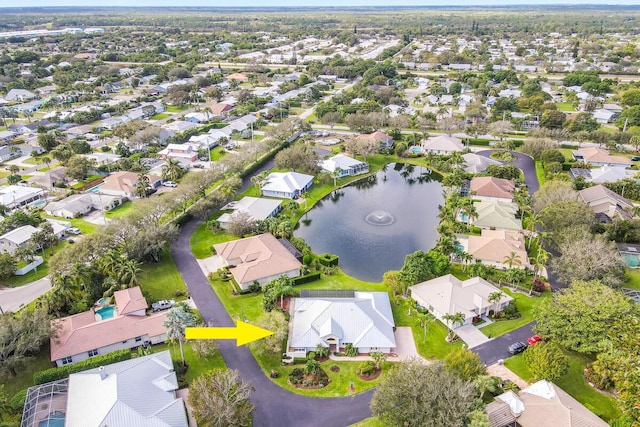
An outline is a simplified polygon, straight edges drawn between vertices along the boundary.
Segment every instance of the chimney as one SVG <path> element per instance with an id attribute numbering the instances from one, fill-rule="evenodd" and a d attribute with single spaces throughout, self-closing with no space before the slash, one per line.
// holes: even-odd
<path id="1" fill-rule="evenodd" d="M 107 377 L 107 373 L 105 372 L 105 368 L 102 366 L 101 365 L 98 369 L 101 379 L 103 380 Z"/>

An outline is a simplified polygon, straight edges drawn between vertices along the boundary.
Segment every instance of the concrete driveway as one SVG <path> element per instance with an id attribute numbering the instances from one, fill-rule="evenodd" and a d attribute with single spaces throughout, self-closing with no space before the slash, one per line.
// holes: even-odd
<path id="1" fill-rule="evenodd" d="M 47 292 L 51 289 L 51 281 L 46 277 L 26 285 L 13 288 L 7 288 L 0 290 L 0 308 L 5 312 L 11 311 L 16 312 L 21 308 Z"/>
<path id="2" fill-rule="evenodd" d="M 454 330 L 457 335 L 466 343 L 469 349 L 476 347 L 485 343 L 489 341 L 489 338 L 482 333 L 478 328 L 473 325 L 464 325 Z"/>
<path id="3" fill-rule="evenodd" d="M 396 344 L 394 352 L 398 357 L 391 357 L 387 360 L 400 361 L 404 361 L 415 358 L 419 359 L 423 359 L 422 357 L 417 351 L 411 327 L 397 327 L 394 333 Z"/>

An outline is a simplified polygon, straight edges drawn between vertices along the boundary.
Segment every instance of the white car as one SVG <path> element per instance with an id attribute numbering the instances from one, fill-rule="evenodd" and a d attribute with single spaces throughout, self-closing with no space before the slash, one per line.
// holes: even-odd
<path id="1" fill-rule="evenodd" d="M 172 181 L 165 181 L 164 183 L 163 181 L 163 186 L 168 187 L 177 187 L 177 183 L 176 183 Z"/>
<path id="2" fill-rule="evenodd" d="M 163 310 L 168 309 L 175 305 L 175 301 L 173 300 L 162 300 L 152 304 L 152 309 L 154 312 Z"/>
<path id="3" fill-rule="evenodd" d="M 74 227 L 71 227 L 66 230 L 66 233 L 74 235 L 78 235 L 82 233 L 81 232 L 78 228 Z"/>

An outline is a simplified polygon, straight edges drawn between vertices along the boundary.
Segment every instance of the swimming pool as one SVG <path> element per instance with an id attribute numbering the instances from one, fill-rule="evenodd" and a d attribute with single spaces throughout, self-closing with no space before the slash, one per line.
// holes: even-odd
<path id="1" fill-rule="evenodd" d="M 627 264 L 630 268 L 638 268 L 640 265 L 640 256 L 637 254 L 626 253 L 622 253 L 621 255 Z"/>
<path id="2" fill-rule="evenodd" d="M 415 154 L 421 154 L 422 152 L 422 148 L 420 147 L 412 147 L 411 150 L 412 153 Z"/>
<path id="3" fill-rule="evenodd" d="M 45 206 L 47 203 L 47 201 L 45 200 L 38 200 L 31 205 L 36 208 L 37 208 Z"/>
<path id="4" fill-rule="evenodd" d="M 114 317 L 115 313 L 115 306 L 106 306 L 96 310 L 96 314 L 100 316 L 102 320 L 108 319 Z"/>
<path id="5" fill-rule="evenodd" d="M 42 420 L 38 423 L 38 427 L 64 427 L 65 423 L 65 413 L 57 411 L 51 413 L 47 419 Z"/>
<path id="6" fill-rule="evenodd" d="M 100 188 L 99 184 L 98 186 L 93 187 L 87 190 L 86 192 L 97 193 L 99 190 L 99 186 Z"/>

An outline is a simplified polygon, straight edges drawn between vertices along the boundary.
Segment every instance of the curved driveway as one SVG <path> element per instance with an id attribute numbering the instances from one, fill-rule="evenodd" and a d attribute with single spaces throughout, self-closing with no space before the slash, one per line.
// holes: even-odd
<path id="1" fill-rule="evenodd" d="M 251 383 L 255 390 L 251 398 L 256 407 L 253 419 L 253 427 L 291 427 L 295 426 L 314 427 L 344 427 L 372 416 L 369 405 L 373 390 L 343 398 L 315 398 L 298 395 L 284 389 L 275 384 L 263 373 L 255 359 L 246 346 L 236 347 L 234 341 L 218 341 L 221 354 L 227 366 L 231 369 L 237 369 L 243 378 Z M 200 222 L 194 220 L 184 225 L 176 242 L 172 245 L 171 253 L 193 299 L 205 322 L 210 326 L 234 326 L 233 322 L 215 293 L 191 252 L 189 242 L 191 235 Z"/>
<path id="2" fill-rule="evenodd" d="M 531 195 L 539 190 L 539 183 L 537 178 L 534 159 L 522 153 L 511 151 L 511 153 L 517 158 L 514 161 L 506 164 L 515 166 L 522 170 L 525 178 L 525 182 Z M 484 150 L 475 153 L 485 157 L 490 158 L 491 153 L 498 151 L 504 151 L 502 150 Z"/>

